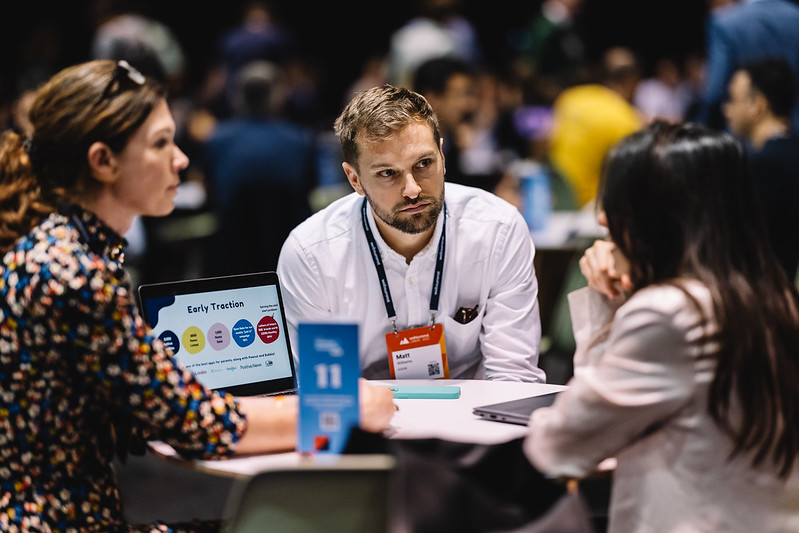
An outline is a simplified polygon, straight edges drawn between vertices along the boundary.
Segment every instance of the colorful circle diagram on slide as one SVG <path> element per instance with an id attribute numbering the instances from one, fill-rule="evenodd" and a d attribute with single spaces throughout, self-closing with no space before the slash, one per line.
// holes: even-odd
<path id="1" fill-rule="evenodd" d="M 173 331 L 169 330 L 165 330 L 160 334 L 158 338 L 164 343 L 165 347 L 172 350 L 173 354 L 177 354 L 180 349 L 180 342 L 177 335 Z"/>
<path id="2" fill-rule="evenodd" d="M 207 330 L 207 342 L 213 349 L 218 351 L 227 348 L 230 343 L 231 337 L 230 332 L 224 324 L 220 323 L 215 323 Z"/>
<path id="3" fill-rule="evenodd" d="M 246 347 L 252 344 L 255 338 L 255 329 L 249 321 L 245 319 L 241 319 L 232 327 L 232 336 L 234 340 L 239 347 Z"/>
<path id="4" fill-rule="evenodd" d="M 184 331 L 182 338 L 182 343 L 186 350 L 191 354 L 196 354 L 205 348 L 205 337 L 202 331 L 197 326 L 191 326 Z"/>
<path id="5" fill-rule="evenodd" d="M 270 316 L 265 316 L 258 322 L 257 329 L 257 333 L 260 338 L 266 345 L 276 341 L 280 334 L 279 326 L 275 319 Z"/>

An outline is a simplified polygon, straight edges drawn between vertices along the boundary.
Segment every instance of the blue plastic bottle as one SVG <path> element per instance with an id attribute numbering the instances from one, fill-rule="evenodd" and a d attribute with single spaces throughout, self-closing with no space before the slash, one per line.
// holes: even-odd
<path id="1" fill-rule="evenodd" d="M 518 177 L 522 199 L 522 213 L 531 231 L 536 232 L 545 232 L 552 210 L 552 198 L 550 178 L 543 166 L 533 161 L 525 160 L 519 162 L 516 171 Z"/>

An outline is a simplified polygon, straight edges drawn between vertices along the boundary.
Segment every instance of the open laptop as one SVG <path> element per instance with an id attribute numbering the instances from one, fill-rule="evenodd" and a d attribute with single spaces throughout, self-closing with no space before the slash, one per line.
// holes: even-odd
<path id="1" fill-rule="evenodd" d="M 560 391 L 553 392 L 509 401 L 480 406 L 473 408 L 473 413 L 478 416 L 489 420 L 523 425 L 527 425 L 533 411 L 539 408 L 552 405 L 556 397 Z"/>
<path id="2" fill-rule="evenodd" d="M 274 271 L 220 277 L 150 284 L 139 286 L 139 303 L 145 320 L 152 327 L 154 335 L 162 340 L 174 353 L 177 360 L 193 373 L 206 388 L 223 391 L 240 396 L 256 396 L 295 393 L 297 381 L 278 278 Z"/>

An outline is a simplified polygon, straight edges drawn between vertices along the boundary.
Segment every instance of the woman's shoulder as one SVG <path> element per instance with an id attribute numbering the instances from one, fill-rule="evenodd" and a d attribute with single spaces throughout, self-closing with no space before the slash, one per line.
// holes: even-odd
<path id="1" fill-rule="evenodd" d="M 37 279 L 41 281 L 54 278 L 68 283 L 73 280 L 86 277 L 87 273 L 107 270 L 106 262 L 92 256 L 80 240 L 79 232 L 70 224 L 67 218 L 56 213 L 51 215 L 36 226 L 26 235 L 17 241 L 14 247 L 3 256 L 4 277 L 8 283 L 10 277 L 15 277 L 32 282 Z"/>
<path id="2" fill-rule="evenodd" d="M 690 316 L 695 317 L 698 313 L 707 314 L 712 313 L 712 299 L 710 291 L 706 285 L 698 280 L 686 278 L 679 278 L 647 286 L 635 292 L 624 305 L 619 308 L 617 316 L 623 316 L 642 311 L 647 311 L 670 317 Z"/>
<path id="3" fill-rule="evenodd" d="M 54 213 L 32 228 L 26 235 L 19 239 L 10 252 L 14 254 L 15 259 L 24 258 L 26 262 L 44 263 L 61 257 L 65 255 L 75 255 L 79 248 L 78 236 L 76 230 L 70 226 L 66 217 Z"/>

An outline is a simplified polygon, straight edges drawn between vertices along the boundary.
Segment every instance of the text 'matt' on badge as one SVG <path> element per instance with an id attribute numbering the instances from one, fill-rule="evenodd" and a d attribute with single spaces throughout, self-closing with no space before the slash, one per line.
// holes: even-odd
<path id="1" fill-rule="evenodd" d="M 449 377 L 449 373 L 443 327 L 440 323 L 432 326 L 424 326 L 386 334 L 386 341 L 391 374 L 394 379 L 445 379 Z"/>
<path id="2" fill-rule="evenodd" d="M 358 326 L 354 324 L 312 323 L 299 323 L 298 328 L 299 377 L 299 398 L 298 451 L 302 453 L 342 453 L 351 429 L 359 424 L 358 380 L 360 376 L 358 342 Z"/>

